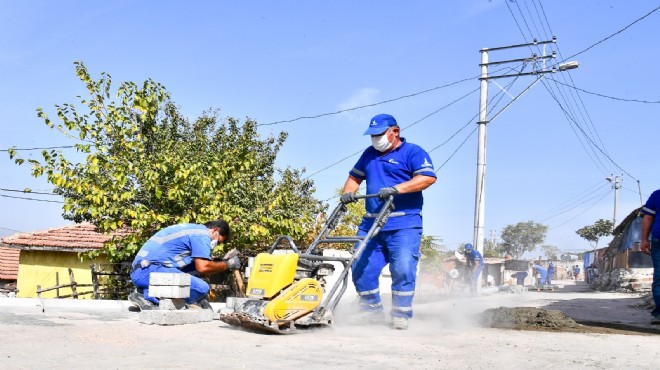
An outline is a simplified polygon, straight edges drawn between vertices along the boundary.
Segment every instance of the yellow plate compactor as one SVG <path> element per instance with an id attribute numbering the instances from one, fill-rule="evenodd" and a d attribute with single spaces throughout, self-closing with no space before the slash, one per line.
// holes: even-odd
<path id="1" fill-rule="evenodd" d="M 278 237 L 269 250 L 256 256 L 247 282 L 246 297 L 232 297 L 227 300 L 227 307 L 220 311 L 220 319 L 228 324 L 261 331 L 283 334 L 294 332 L 297 327 L 323 326 L 332 324 L 333 318 L 332 313 L 347 288 L 349 268 L 363 251 L 369 240 L 375 236 L 386 222 L 393 209 L 393 198 L 389 197 L 375 216 L 375 222 L 365 236 L 335 236 L 331 235 L 348 209 L 345 205 L 340 203 L 333 211 L 319 234 L 303 253 L 288 235 Z M 320 244 L 351 243 L 356 245 L 350 257 L 341 257 L 321 256 Z M 334 273 L 335 265 L 343 267 L 331 289 L 326 293 L 326 282 Z M 288 242 L 288 249 L 279 249 L 280 253 L 274 253 L 283 242 Z M 377 196 L 376 194 L 356 196 L 359 200 Z"/>

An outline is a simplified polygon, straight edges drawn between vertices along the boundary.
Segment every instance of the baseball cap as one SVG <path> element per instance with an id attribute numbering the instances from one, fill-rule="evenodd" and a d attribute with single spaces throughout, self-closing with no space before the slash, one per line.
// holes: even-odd
<path id="1" fill-rule="evenodd" d="M 370 121 L 369 127 L 364 133 L 364 135 L 379 135 L 385 132 L 389 127 L 398 125 L 394 117 L 388 114 L 380 114 L 373 117 Z"/>
<path id="2" fill-rule="evenodd" d="M 467 243 L 464 248 L 466 250 L 464 251 L 469 251 L 473 250 L 473 245 L 469 243 Z"/>

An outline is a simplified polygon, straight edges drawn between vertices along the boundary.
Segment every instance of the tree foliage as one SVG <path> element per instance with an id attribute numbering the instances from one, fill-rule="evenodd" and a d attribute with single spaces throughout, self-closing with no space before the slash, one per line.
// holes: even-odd
<path id="1" fill-rule="evenodd" d="M 606 236 L 611 235 L 614 225 L 613 221 L 602 219 L 598 219 L 594 224 L 585 226 L 577 230 L 576 233 L 581 237 L 589 242 L 591 246 L 594 250 L 598 248 L 598 242 L 600 238 Z"/>
<path id="2" fill-rule="evenodd" d="M 543 251 L 546 257 L 551 260 L 557 260 L 559 255 L 559 249 L 557 246 L 549 245 L 542 245 L 541 248 Z"/>
<path id="3" fill-rule="evenodd" d="M 263 250 L 280 234 L 291 235 L 294 239 L 306 236 L 322 206 L 313 196 L 314 189 L 312 180 L 302 178 L 303 170 L 275 168 L 275 159 L 287 136 L 285 132 L 263 139 L 258 135 L 256 122 L 248 118 L 242 123 L 233 118 L 219 119 L 217 111 L 205 112 L 192 122 L 182 116 L 164 86 L 149 79 L 143 83 L 123 82 L 113 94 L 111 76 L 103 72 L 97 81 L 92 78 L 83 64 L 76 61 L 76 74 L 85 85 L 89 96 L 79 97 L 82 110 L 73 104 L 55 105 L 58 122 L 52 121 L 42 108 L 38 109 L 38 115 L 50 127 L 77 141 L 76 150 L 85 157 L 78 161 L 67 159 L 61 151 L 42 151 L 42 160 L 29 159 L 34 177 L 46 176 L 64 198 L 63 218 L 78 222 L 87 221 L 97 226 L 101 232 L 108 233 L 118 229 L 128 229 L 128 236 L 109 242 L 103 251 L 111 260 L 119 261 L 131 258 L 146 239 L 159 229 L 177 223 L 201 223 L 221 217 L 231 224 L 233 235 L 229 245 L 247 252 Z M 19 165 L 25 161 L 14 150 L 9 154 Z"/>
<path id="4" fill-rule="evenodd" d="M 500 245 L 503 253 L 511 255 L 512 257 L 516 259 L 526 252 L 529 251 L 533 251 L 536 247 L 544 242 L 548 228 L 547 226 L 532 221 L 528 221 L 512 225 L 507 225 L 503 230 L 501 234 L 502 241 Z"/>
<path id="5" fill-rule="evenodd" d="M 442 272 L 442 264 L 452 253 L 448 252 L 447 246 L 443 245 L 440 237 L 423 235 L 420 244 L 420 251 L 422 256 L 420 262 L 420 268 L 423 272 L 435 274 Z"/>

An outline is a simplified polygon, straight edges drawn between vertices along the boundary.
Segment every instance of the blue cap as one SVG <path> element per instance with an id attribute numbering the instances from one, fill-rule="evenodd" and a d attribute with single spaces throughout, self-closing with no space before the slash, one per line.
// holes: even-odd
<path id="1" fill-rule="evenodd" d="M 369 127 L 365 132 L 364 135 L 379 135 L 384 133 L 389 127 L 398 125 L 394 117 L 388 114 L 380 114 L 373 117 L 370 122 Z"/>
<path id="2" fill-rule="evenodd" d="M 464 247 L 465 251 L 469 251 L 473 250 L 473 245 L 469 243 L 467 243 Z"/>

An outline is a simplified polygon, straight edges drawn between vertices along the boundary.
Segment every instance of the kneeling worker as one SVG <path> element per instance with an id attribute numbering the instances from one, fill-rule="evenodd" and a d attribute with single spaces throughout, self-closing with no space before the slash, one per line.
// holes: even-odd
<path id="1" fill-rule="evenodd" d="M 156 307 L 159 303 L 156 298 L 149 296 L 149 280 L 151 272 L 176 273 L 196 273 L 209 274 L 238 269 L 241 265 L 238 256 L 222 261 L 213 261 L 211 255 L 213 250 L 218 243 L 225 243 L 230 238 L 230 229 L 228 223 L 221 219 L 202 224 L 179 224 L 166 227 L 155 234 L 145 243 L 137 254 L 132 264 L 131 278 L 138 291 L 130 294 L 128 299 L 135 304 L 142 310 L 148 310 Z M 191 276 L 190 296 L 186 300 L 187 304 L 196 305 L 202 308 L 211 308 L 206 298 L 210 290 L 209 285 L 199 277 Z"/>

